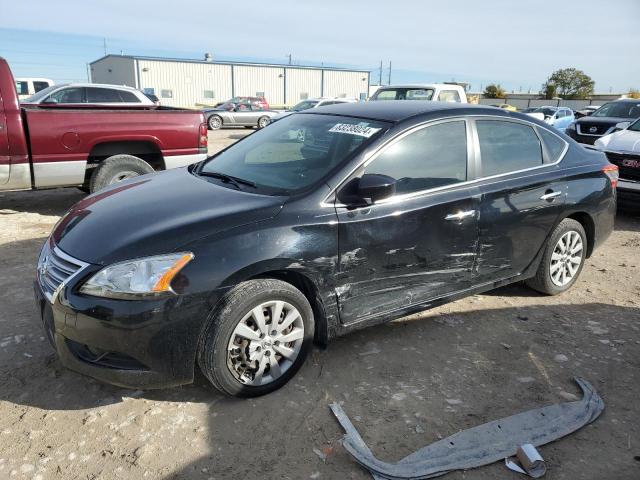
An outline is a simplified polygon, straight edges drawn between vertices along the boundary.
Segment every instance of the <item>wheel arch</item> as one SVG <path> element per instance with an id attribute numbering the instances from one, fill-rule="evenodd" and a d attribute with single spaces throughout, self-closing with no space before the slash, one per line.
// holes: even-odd
<path id="1" fill-rule="evenodd" d="M 587 238 L 587 245 L 586 258 L 591 257 L 595 246 L 595 239 L 596 235 L 595 228 L 595 223 L 591 215 L 584 211 L 577 211 L 565 216 L 562 220 L 567 218 L 572 219 L 576 221 L 581 224 L 585 231 Z"/>
<path id="2" fill-rule="evenodd" d="M 139 158 L 145 161 L 155 170 L 165 170 L 164 158 L 160 146 L 152 140 L 146 139 L 143 140 L 105 141 L 95 144 L 90 150 L 87 163 L 94 166 L 106 159 L 114 155 L 123 154 L 131 155 Z"/>

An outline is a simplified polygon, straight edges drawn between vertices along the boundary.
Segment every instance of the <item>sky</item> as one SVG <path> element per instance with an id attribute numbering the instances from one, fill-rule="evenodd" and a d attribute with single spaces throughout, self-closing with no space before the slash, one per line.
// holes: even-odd
<path id="1" fill-rule="evenodd" d="M 559 68 L 576 67 L 594 78 L 596 93 L 625 92 L 632 88 L 640 89 L 640 27 L 640 0 L 564 0 L 560 1 L 494 0 L 421 1 L 415 0 L 269 0 L 185 0 L 179 3 L 166 0 L 105 0 L 98 2 L 83 0 L 0 0 L 0 55 L 8 60 L 15 76 L 49 77 L 57 82 L 87 81 L 87 64 L 106 53 L 200 59 L 208 51 L 218 60 L 256 61 L 286 63 L 290 53 L 294 64 L 350 67 L 372 71 L 371 83 L 378 83 L 380 62 L 384 62 L 383 83 L 388 81 L 388 63 L 392 62 L 391 83 L 414 82 L 469 81 L 476 92 L 490 83 L 499 83 L 509 91 L 537 92 L 551 73 Z"/>

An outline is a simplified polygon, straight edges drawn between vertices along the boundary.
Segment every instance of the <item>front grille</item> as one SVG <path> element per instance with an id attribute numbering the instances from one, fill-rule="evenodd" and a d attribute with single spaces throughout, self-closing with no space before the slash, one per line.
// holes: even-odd
<path id="1" fill-rule="evenodd" d="M 609 161 L 619 167 L 619 176 L 621 180 L 629 179 L 628 180 L 640 181 L 640 154 L 635 154 L 615 152 L 605 152 Z"/>
<path id="2" fill-rule="evenodd" d="M 582 122 L 577 123 L 578 133 L 582 135 L 596 135 L 600 136 L 605 134 L 612 126 L 611 125 L 603 124 L 598 123 L 598 124 Z M 596 131 L 591 131 L 594 127 Z"/>
<path id="3" fill-rule="evenodd" d="M 37 278 L 43 292 L 49 301 L 53 303 L 58 290 L 72 278 L 88 265 L 85 263 L 72 257 L 65 253 L 56 246 L 51 247 L 51 243 L 48 239 L 41 251 L 37 268 Z"/>

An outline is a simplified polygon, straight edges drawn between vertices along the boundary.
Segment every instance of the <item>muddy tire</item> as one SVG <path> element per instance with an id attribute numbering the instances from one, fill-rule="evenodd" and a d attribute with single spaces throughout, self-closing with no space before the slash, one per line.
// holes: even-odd
<path id="1" fill-rule="evenodd" d="M 526 285 L 539 292 L 549 295 L 557 295 L 566 291 L 577 281 L 586 260 L 587 240 L 584 228 L 578 221 L 571 219 L 564 219 L 554 230 L 548 241 L 541 261 L 535 276 L 525 281 Z"/>
<path id="2" fill-rule="evenodd" d="M 91 177 L 89 188 L 91 193 L 96 192 L 108 186 L 130 178 L 154 172 L 154 170 L 149 164 L 137 157 L 124 154 L 110 157 L 104 160 L 94 171 Z"/>
<path id="3" fill-rule="evenodd" d="M 227 395 L 241 397 L 252 397 L 266 394 L 280 388 L 290 380 L 302 365 L 312 346 L 314 334 L 314 319 L 312 309 L 304 294 L 288 283 L 273 279 L 257 279 L 240 283 L 230 291 L 218 302 L 201 336 L 197 358 L 201 371 L 214 387 Z"/>

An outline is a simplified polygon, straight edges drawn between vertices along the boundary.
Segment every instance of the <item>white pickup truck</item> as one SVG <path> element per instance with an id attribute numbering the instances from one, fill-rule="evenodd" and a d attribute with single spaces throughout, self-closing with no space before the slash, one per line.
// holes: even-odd
<path id="1" fill-rule="evenodd" d="M 370 97 L 369 101 L 398 100 L 415 100 L 438 101 L 464 103 L 468 103 L 465 91 L 462 86 L 453 84 L 408 84 L 406 85 L 396 85 L 382 86 Z"/>

